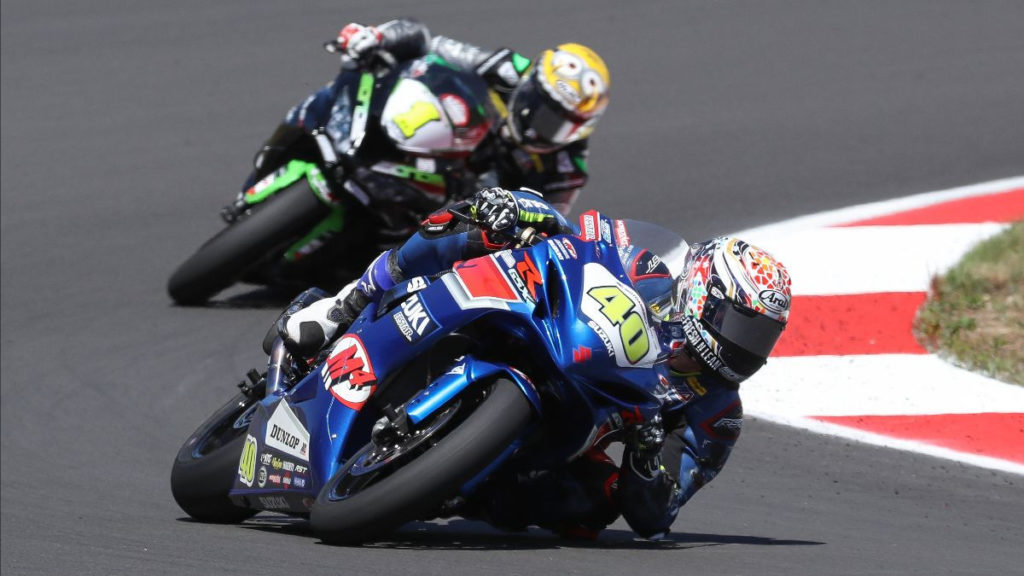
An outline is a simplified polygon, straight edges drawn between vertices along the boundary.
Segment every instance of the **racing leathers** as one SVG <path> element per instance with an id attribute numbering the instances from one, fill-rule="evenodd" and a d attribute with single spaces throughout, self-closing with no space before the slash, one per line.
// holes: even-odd
<path id="1" fill-rule="evenodd" d="M 504 122 L 498 122 L 470 156 L 464 160 L 465 171 L 454 170 L 447 176 L 448 200 L 458 200 L 470 196 L 483 185 L 518 189 L 528 187 L 542 192 L 546 200 L 564 215 L 568 214 L 580 190 L 587 181 L 587 140 L 571 143 L 556 151 L 540 154 L 524 151 L 504 134 Z M 432 53 L 440 57 L 451 67 L 476 74 L 483 78 L 500 101 L 505 103 L 530 64 L 529 59 L 509 49 L 488 50 L 444 36 L 432 36 L 426 26 L 414 19 L 396 19 L 376 27 L 380 38 L 374 46 L 391 53 L 400 63 Z M 344 66 L 336 79 L 288 111 L 284 123 L 308 132 L 319 129 L 324 130 L 336 144 L 345 140 L 343 136 L 332 133 L 331 117 L 343 85 L 344 75 L 351 72 L 352 66 Z M 415 164 L 415 159 L 396 158 L 397 163 Z M 380 194 L 387 194 L 388 187 L 382 184 Z M 427 213 L 437 207 L 421 212 Z"/>
<path id="2" fill-rule="evenodd" d="M 503 528 L 520 529 L 534 523 L 566 535 L 593 536 L 621 514 L 633 530 L 643 537 L 656 538 L 667 533 L 681 506 L 722 469 L 740 432 L 743 411 L 737 387 L 708 370 L 680 373 L 671 368 L 668 361 L 659 361 L 650 369 L 651 389 L 662 402 L 661 414 L 652 421 L 640 422 L 627 413 L 621 415 L 626 445 L 621 465 L 617 465 L 597 446 L 561 470 L 525 471 L 495 480 L 487 496 L 466 509 L 456 509 L 453 513 L 480 517 Z M 335 297 L 324 298 L 299 311 L 287 311 L 278 322 L 278 331 L 295 354 L 312 355 L 345 330 L 369 301 L 377 301 L 385 291 L 404 279 L 433 275 L 452 267 L 455 262 L 491 253 L 507 246 L 489 231 L 457 219 L 442 210 L 424 220 L 419 231 L 399 248 L 383 252 L 368 268 L 362 278 Z M 474 209 L 480 221 L 486 218 L 491 227 L 507 227 L 505 206 L 511 205 L 519 226 L 530 226 L 545 234 L 577 233 L 556 210 L 531 192 L 494 190 L 478 193 Z M 636 290 L 649 304 L 652 324 L 659 326 L 662 351 L 681 341 L 681 326 L 657 320 L 650 303 L 664 304 L 673 282 L 667 266 L 646 249 L 625 245 L 618 252 Z M 493 200 L 479 200 L 488 193 Z"/>

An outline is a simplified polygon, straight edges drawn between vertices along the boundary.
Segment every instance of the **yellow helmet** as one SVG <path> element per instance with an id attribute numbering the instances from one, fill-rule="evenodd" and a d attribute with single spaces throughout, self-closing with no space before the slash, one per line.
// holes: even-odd
<path id="1" fill-rule="evenodd" d="M 549 152 L 572 142 L 586 138 L 590 135 L 607 106 L 610 78 L 606 64 L 595 52 L 583 45 L 571 43 L 559 45 L 555 50 L 546 50 L 539 55 L 511 95 L 508 107 L 508 127 L 513 139 L 528 151 L 540 153 Z"/>

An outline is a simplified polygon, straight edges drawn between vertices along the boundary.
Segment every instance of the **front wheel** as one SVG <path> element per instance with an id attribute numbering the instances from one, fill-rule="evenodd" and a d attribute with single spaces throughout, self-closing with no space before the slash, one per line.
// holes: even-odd
<path id="1" fill-rule="evenodd" d="M 523 430 L 531 418 L 532 408 L 522 391 L 511 380 L 499 379 L 482 391 L 482 399 L 475 404 L 467 400 L 458 406 L 451 406 L 433 419 L 424 422 L 405 439 L 386 447 L 370 443 L 354 456 L 327 483 L 320 492 L 313 507 L 310 520 L 313 531 L 327 543 L 349 543 L 368 540 L 387 533 L 403 524 L 436 510 L 444 500 L 456 494 L 460 487 L 482 471 L 498 457 Z M 457 412 L 471 409 L 464 418 Z"/>
<path id="2" fill-rule="evenodd" d="M 299 182 L 252 208 L 252 213 L 224 229 L 200 247 L 197 251 L 175 270 L 168 282 L 168 293 L 178 303 L 184 305 L 199 305 L 237 280 L 251 267 L 304 236 L 329 213 L 329 208 L 321 202 L 309 187 Z"/>
<path id="3" fill-rule="evenodd" d="M 174 462 L 171 474 L 171 486 L 172 494 L 178 504 L 189 516 L 204 522 L 227 523 L 240 522 L 254 515 L 257 511 L 235 506 L 228 496 L 236 477 L 248 427 L 257 404 L 253 397 L 238 394 L 220 409 L 193 433 L 180 449 Z"/>

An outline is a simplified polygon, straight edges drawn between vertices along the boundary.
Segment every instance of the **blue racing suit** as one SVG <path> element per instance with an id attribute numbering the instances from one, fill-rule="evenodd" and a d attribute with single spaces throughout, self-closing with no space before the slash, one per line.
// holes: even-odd
<path id="1" fill-rule="evenodd" d="M 592 535 L 621 515 L 640 536 L 651 537 L 667 533 L 681 506 L 722 469 L 740 433 L 743 412 L 737 385 L 722 379 L 709 370 L 687 373 L 674 372 L 665 361 L 654 364 L 650 377 L 664 403 L 661 413 L 665 434 L 663 444 L 653 453 L 642 453 L 627 442 L 621 466 L 617 466 L 601 450 L 593 450 L 568 467 L 567 474 L 532 475 L 509 479 L 498 487 L 479 514 L 493 523 L 506 528 L 522 528 L 533 523 L 570 535 Z M 397 249 L 386 251 L 372 263 L 358 282 L 357 289 L 373 301 L 402 279 L 439 273 L 457 262 L 504 248 L 479 227 L 457 221 L 452 215 L 441 210 L 424 220 L 420 230 Z M 620 256 L 638 292 L 649 302 L 669 294 L 673 280 L 666 265 L 645 249 L 631 246 L 620 250 Z M 520 207 L 519 219 L 545 233 L 577 233 L 559 212 L 536 195 L 523 191 L 512 191 Z M 663 349 L 683 336 L 672 332 L 679 328 L 668 322 L 654 322 L 662 332 Z"/>

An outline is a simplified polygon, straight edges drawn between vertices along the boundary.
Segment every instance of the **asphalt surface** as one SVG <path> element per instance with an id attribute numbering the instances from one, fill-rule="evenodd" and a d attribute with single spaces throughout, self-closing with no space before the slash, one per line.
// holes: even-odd
<path id="1" fill-rule="evenodd" d="M 168 492 L 171 460 L 187 434 L 228 397 L 245 371 L 264 362 L 258 343 L 278 307 L 236 298 L 206 309 L 173 307 L 163 288 L 172 268 L 220 226 L 216 213 L 240 185 L 252 154 L 287 109 L 332 76 L 336 62 L 318 47 L 347 21 L 376 22 L 400 14 L 418 14 L 432 29 L 488 46 L 511 45 L 528 54 L 566 40 L 591 44 L 609 61 L 614 101 L 593 140 L 592 183 L 581 205 L 670 225 L 692 239 L 831 208 L 1024 173 L 1024 3 L 920 0 L 857 2 L 512 2 L 484 7 L 476 1 L 407 2 L 160 2 L 4 0 L 2 7 L 2 431 L 1 444 L 2 573 L 7 574 L 544 574 L 548 573 L 857 574 L 1020 574 L 1024 508 L 1024 478 L 822 437 L 751 419 L 724 473 L 682 510 L 669 544 L 637 543 L 620 521 L 593 544 L 566 542 L 539 531 L 509 536 L 470 522 L 410 526 L 391 541 L 353 549 L 322 546 L 299 524 L 274 515 L 244 526 L 208 526 L 185 520 Z"/>

